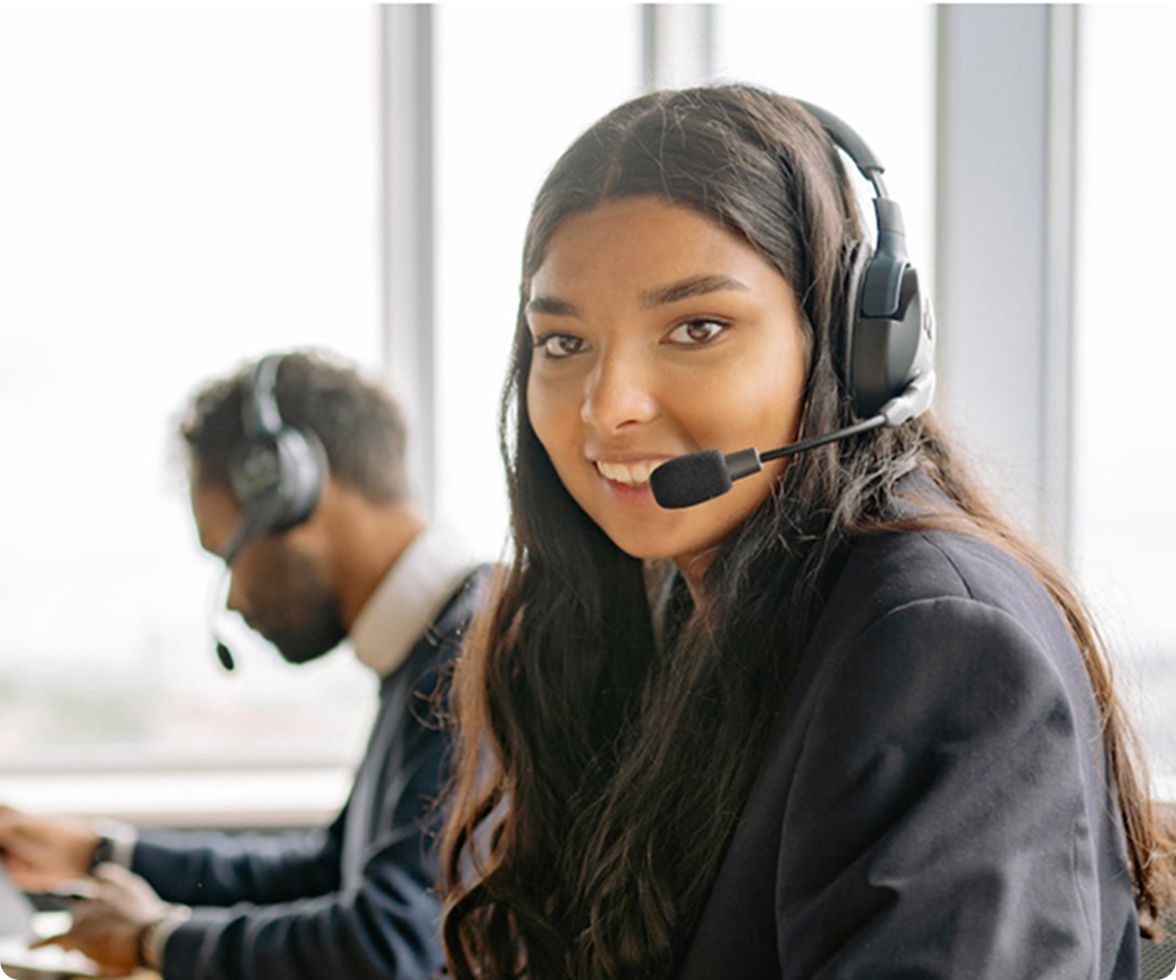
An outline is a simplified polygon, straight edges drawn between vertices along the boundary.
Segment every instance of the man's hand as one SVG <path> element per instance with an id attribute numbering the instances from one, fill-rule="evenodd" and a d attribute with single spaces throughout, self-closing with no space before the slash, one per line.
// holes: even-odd
<path id="1" fill-rule="evenodd" d="M 117 865 L 103 864 L 96 869 L 93 876 L 96 886 L 94 898 L 78 902 L 72 906 L 72 925 L 68 932 L 39 941 L 36 946 L 55 945 L 78 950 L 99 964 L 105 972 L 119 976 L 131 973 L 143 965 L 140 958 L 140 939 L 145 929 L 166 916 L 171 907 L 160 899 L 142 878 Z"/>
<path id="2" fill-rule="evenodd" d="M 83 821 L 63 819 L 38 818 L 0 804 L 0 858 L 13 882 L 24 890 L 34 892 L 47 891 L 64 882 L 84 876 L 92 860 L 99 841 L 99 834 Z"/>

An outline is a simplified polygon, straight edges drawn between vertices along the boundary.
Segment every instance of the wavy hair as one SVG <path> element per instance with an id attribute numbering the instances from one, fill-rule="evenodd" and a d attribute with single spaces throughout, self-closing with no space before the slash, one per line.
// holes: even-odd
<path id="1" fill-rule="evenodd" d="M 899 479 L 918 467 L 927 472 L 958 507 L 956 525 L 991 539 L 1029 564 L 1063 611 L 1085 659 L 1105 727 L 1109 771 L 1119 790 L 1140 907 L 1154 914 L 1167 889 L 1160 837 L 1100 645 L 1081 606 L 1061 577 L 1002 523 L 979 496 L 930 415 L 794 457 L 766 501 L 723 545 L 708 570 L 696 609 L 665 567 L 621 553 L 566 492 L 530 423 L 526 386 L 533 352 L 522 308 L 552 236 L 570 215 L 625 196 L 652 196 L 701 213 L 742 237 L 779 271 L 800 298 L 811 351 L 801 438 L 827 433 L 852 421 L 850 402 L 837 373 L 836 326 L 844 316 L 845 255 L 862 231 L 840 156 L 815 120 L 789 99 L 743 85 L 648 94 L 619 107 L 587 131 L 558 161 L 538 194 L 527 233 L 512 365 L 503 395 L 500 433 L 510 492 L 515 559 L 496 582 L 493 600 L 476 623 L 454 676 L 452 698 L 459 733 L 449 815 L 442 842 L 444 937 L 450 972 L 460 980 L 476 977 L 591 980 L 669 977 L 697 921 L 759 764 L 775 711 L 852 537 L 897 527 L 887 503 Z M 676 628 L 671 659 L 653 624 L 664 619 Z M 669 616 L 654 607 L 668 593 Z"/>

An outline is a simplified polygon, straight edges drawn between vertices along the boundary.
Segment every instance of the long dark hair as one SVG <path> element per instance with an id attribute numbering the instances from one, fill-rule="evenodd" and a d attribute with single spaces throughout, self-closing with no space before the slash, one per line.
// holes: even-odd
<path id="1" fill-rule="evenodd" d="M 1110 774 L 1118 786 L 1140 906 L 1154 914 L 1166 889 L 1161 841 L 1099 642 L 1073 593 L 1044 560 L 1014 536 L 977 494 L 930 415 L 891 430 L 877 430 L 794 459 L 762 506 L 726 540 L 709 568 L 696 609 L 681 589 L 669 593 L 681 610 L 670 658 L 655 633 L 654 603 L 669 573 L 621 553 L 568 495 L 531 426 L 526 397 L 532 349 L 522 308 L 552 235 L 570 215 L 618 197 L 651 196 L 698 211 L 742 237 L 779 271 L 800 298 L 811 352 L 801 437 L 824 434 L 853 420 L 836 368 L 835 327 L 844 314 L 844 257 L 861 232 L 844 168 L 820 125 L 792 101 L 751 87 L 727 86 L 645 95 L 616 109 L 590 129 L 557 162 L 538 195 L 527 234 L 512 368 L 503 397 L 501 429 L 511 500 L 515 559 L 497 582 L 494 600 L 473 630 L 454 677 L 453 700 L 459 728 L 454 784 L 443 842 L 444 937 L 450 969 L 457 978 L 656 978 L 670 975 L 699 916 L 758 765 L 775 712 L 850 538 L 898 526 L 887 503 L 902 476 L 921 468 L 940 486 L 970 532 L 989 537 L 1030 565 L 1061 608 L 1084 655 L 1104 724 Z"/>

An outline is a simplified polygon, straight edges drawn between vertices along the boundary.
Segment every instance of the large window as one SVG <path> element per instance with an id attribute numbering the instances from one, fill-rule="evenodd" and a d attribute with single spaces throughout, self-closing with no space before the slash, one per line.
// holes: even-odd
<path id="1" fill-rule="evenodd" d="M 168 448 L 173 419 L 193 385 L 267 349 L 322 344 L 379 371 L 376 37 L 374 13 L 365 7 L 4 5 L 0 10 L 0 428 L 6 463 L 0 486 L 0 769 L 44 772 L 53 768 L 343 760 L 356 756 L 374 695 L 367 673 L 343 654 L 295 671 L 242 628 L 230 631 L 238 649 L 239 676 L 226 677 L 215 664 L 207 626 L 219 564 L 200 553 L 187 510 L 184 476 Z"/>
<path id="2" fill-rule="evenodd" d="M 1076 502 L 1075 550 L 1082 582 L 1121 665 L 1120 677 L 1136 711 L 1165 797 L 1176 800 L 1176 571 L 1172 570 L 1176 549 L 1176 432 L 1170 398 L 1176 343 L 1170 285 L 1176 261 L 1176 203 L 1169 186 L 1164 127 L 1176 89 L 1172 53 L 1176 48 L 1176 10 L 1170 5 L 1097 5 L 1081 7 L 1077 221 Z"/>
<path id="3" fill-rule="evenodd" d="M 0 430 L 8 466 L 0 486 L 0 770 L 250 765 L 342 765 L 357 755 L 374 699 L 372 679 L 345 653 L 293 670 L 242 627 L 228 626 L 241 668 L 231 679 L 216 667 L 208 637 L 218 563 L 199 552 L 169 434 L 192 386 L 265 350 L 319 344 L 380 372 L 379 13 L 369 6 L 32 6 L 0 6 Z M 1169 55 L 1176 41 L 1170 6 L 1081 8 L 1075 555 L 1082 583 L 1111 638 L 1161 772 L 1176 773 L 1176 732 L 1163 708 L 1176 700 L 1176 627 L 1169 562 L 1173 428 L 1163 398 L 1174 341 L 1165 316 L 1176 212 L 1160 184 L 1157 127 L 1173 89 Z M 633 4 L 433 6 L 436 309 L 435 516 L 457 526 L 485 556 L 498 555 L 506 540 L 506 510 L 494 419 L 515 317 L 522 235 L 535 191 L 562 148 L 602 113 L 641 89 L 643 9 Z M 933 282 L 935 8 L 929 5 L 727 4 L 712 9 L 714 76 L 755 82 L 825 105 L 859 130 L 886 164 L 889 192 L 903 204 L 913 258 Z"/>

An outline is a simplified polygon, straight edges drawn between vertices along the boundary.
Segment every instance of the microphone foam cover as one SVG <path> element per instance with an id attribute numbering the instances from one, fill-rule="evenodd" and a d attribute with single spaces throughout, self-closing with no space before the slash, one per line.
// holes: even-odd
<path id="1" fill-rule="evenodd" d="M 224 670 L 232 672 L 235 668 L 235 662 L 231 651 L 224 642 L 217 640 L 215 644 L 215 649 L 217 657 Z"/>
<path id="2" fill-rule="evenodd" d="M 678 509 L 693 506 L 722 495 L 732 489 L 732 481 L 724 455 L 716 448 L 675 458 L 657 467 L 650 476 L 652 491 L 658 504 L 664 509 Z"/>

